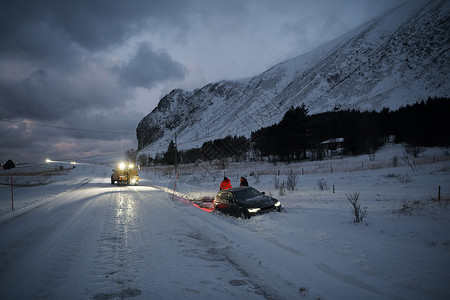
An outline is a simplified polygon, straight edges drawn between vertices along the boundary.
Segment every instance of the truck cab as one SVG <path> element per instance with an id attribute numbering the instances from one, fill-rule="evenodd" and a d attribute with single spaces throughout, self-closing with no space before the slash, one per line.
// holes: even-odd
<path id="1" fill-rule="evenodd" d="M 120 163 L 116 165 L 115 169 L 112 170 L 113 172 L 111 176 L 111 184 L 114 184 L 116 181 L 118 185 L 128 185 L 132 184 L 134 185 L 138 185 L 139 179 L 138 172 L 134 164 L 128 163 L 130 164 Z"/>

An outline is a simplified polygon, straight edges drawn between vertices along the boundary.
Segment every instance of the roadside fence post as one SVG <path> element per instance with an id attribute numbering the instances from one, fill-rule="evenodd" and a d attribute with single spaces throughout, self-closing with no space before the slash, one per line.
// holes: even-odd
<path id="1" fill-rule="evenodd" d="M 13 172 L 9 173 L 11 174 L 11 201 L 12 199 L 11 205 L 12 211 L 14 211 L 14 207 L 13 196 Z"/>
<path id="2" fill-rule="evenodd" d="M 438 186 L 438 200 L 440 203 L 441 197 L 441 186 Z"/>
<path id="3" fill-rule="evenodd" d="M 177 181 L 178 177 L 178 169 L 177 171 L 175 181 L 174 188 L 173 192 L 172 199 L 174 199 L 174 195 L 176 188 Z"/>

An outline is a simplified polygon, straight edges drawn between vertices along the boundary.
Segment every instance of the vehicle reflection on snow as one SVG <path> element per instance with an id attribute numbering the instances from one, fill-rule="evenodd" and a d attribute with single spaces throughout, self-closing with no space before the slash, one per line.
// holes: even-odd
<path id="1" fill-rule="evenodd" d="M 123 233 L 124 237 L 123 241 L 124 241 L 126 247 L 128 243 L 128 236 L 132 235 L 132 233 L 136 228 L 136 220 L 137 216 L 136 211 L 136 202 L 134 198 L 131 194 L 125 193 L 119 193 L 117 198 L 115 226 L 117 232 Z"/>
<path id="2" fill-rule="evenodd" d="M 127 235 L 137 226 L 132 225 L 136 223 L 137 215 L 137 209 L 138 201 L 135 197 L 135 193 L 128 193 L 128 191 L 150 192 L 159 191 L 156 188 L 148 186 L 127 186 L 123 188 L 122 187 L 118 188 L 116 187 L 112 189 L 116 192 L 119 190 L 116 200 L 115 225 L 117 229 L 123 232 Z"/>
<path id="3" fill-rule="evenodd" d="M 133 201 L 130 201 L 130 195 L 124 195 L 121 192 L 117 198 L 117 207 L 116 216 L 120 218 L 122 216 L 126 214 L 134 214 L 133 207 Z M 128 199 L 124 199 L 125 196 Z"/>
<path id="4" fill-rule="evenodd" d="M 154 191 L 158 191 L 158 189 L 154 187 L 149 186 L 145 186 L 139 185 L 141 186 L 124 186 L 119 188 L 122 189 L 125 191 L 129 190 L 143 192 Z M 113 189 L 116 190 L 118 189 Z"/>

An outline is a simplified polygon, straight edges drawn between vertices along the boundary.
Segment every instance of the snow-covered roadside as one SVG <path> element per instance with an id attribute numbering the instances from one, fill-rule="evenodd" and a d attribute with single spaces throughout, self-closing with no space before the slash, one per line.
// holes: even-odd
<path id="1" fill-rule="evenodd" d="M 23 213 L 52 199 L 58 194 L 88 182 L 94 177 L 108 177 L 111 168 L 102 165 L 90 164 L 79 164 L 75 165 L 61 164 L 46 164 L 18 165 L 16 168 L 8 170 L 0 170 L 1 185 L 0 186 L 0 221 L 17 215 Z M 47 170 L 58 170 L 56 173 L 46 174 L 42 175 L 42 172 Z M 11 174 L 12 172 L 13 187 L 11 188 Z M 59 169 L 64 169 L 60 172 Z"/>
<path id="2" fill-rule="evenodd" d="M 246 175 L 251 185 L 279 199 L 286 210 L 281 214 L 268 214 L 243 220 L 221 215 L 216 216 L 234 225 L 245 228 L 253 235 L 263 236 L 269 242 L 279 247 L 280 253 L 265 253 L 259 249 L 247 249 L 254 264 L 270 264 L 270 255 L 292 254 L 301 262 L 302 271 L 289 269 L 300 265 L 287 262 L 278 271 L 282 278 L 290 278 L 303 294 L 337 296 L 341 298 L 347 295 L 345 289 L 349 284 L 378 294 L 383 298 L 419 299 L 426 297 L 445 300 L 450 294 L 448 283 L 450 279 L 450 162 L 439 153 L 439 149 L 428 149 L 423 158 L 429 157 L 431 162 L 418 165 L 416 172 L 406 165 L 395 167 L 377 168 L 339 172 L 337 167 L 332 171 L 301 175 L 301 165 L 266 165 L 259 176 L 250 176 L 255 166 L 241 167 L 232 166 L 219 172 L 230 177 L 234 186 L 239 184 L 239 176 Z M 176 191 L 186 198 L 194 199 L 215 194 L 221 179 L 216 170 L 207 170 L 203 167 L 191 172 L 181 168 L 176 184 Z M 280 169 L 279 182 L 286 181 L 289 168 L 296 170 L 298 182 L 294 191 L 287 191 L 283 197 L 274 185 L 276 175 Z M 347 196 L 358 191 L 360 205 L 368 210 L 363 223 L 355 224 Z M 175 186 L 175 176 L 151 171 L 144 175 L 160 186 L 166 187 L 169 193 Z M 401 147 L 389 146 L 378 153 L 375 162 L 390 161 L 395 155 L 402 156 Z M 357 157 L 325 162 L 334 165 L 359 166 L 369 158 Z M 441 201 L 437 202 L 439 185 L 441 189 Z M 320 190 L 319 181 L 328 187 Z M 433 163 L 438 156 L 442 161 Z"/>

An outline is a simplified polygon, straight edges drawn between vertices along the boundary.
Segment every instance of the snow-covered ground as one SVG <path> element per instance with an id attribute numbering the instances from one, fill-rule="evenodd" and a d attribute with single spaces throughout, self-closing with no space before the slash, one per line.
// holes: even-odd
<path id="1" fill-rule="evenodd" d="M 74 166 L 55 164 L 59 174 L 38 175 L 39 165 L 18 166 L 14 171 L 14 211 L 11 211 L 10 171 L 2 170 L 0 176 L 0 299 L 48 298 L 53 299 L 208 299 L 431 299 L 450 299 L 450 159 L 438 149 L 429 149 L 415 160 L 415 172 L 402 159 L 402 146 L 388 145 L 373 157 L 365 156 L 293 164 L 249 163 L 229 163 L 224 170 L 215 165 L 181 166 L 177 178 L 169 167 L 142 169 L 140 186 L 119 187 L 110 183 L 111 167 L 91 162 Z M 199 209 L 188 201 L 179 201 L 178 196 L 191 200 L 214 195 L 224 174 L 229 177 L 233 185 L 239 185 L 239 176 L 246 176 L 251 185 L 282 201 L 284 212 L 270 213 L 245 220 Z M 368 212 L 362 223 L 354 223 L 348 196 L 359 191 L 359 202 Z M 281 195 L 274 182 L 286 182 L 290 169 L 298 174 L 295 190 Z M 34 175 L 24 174 L 32 168 Z M 442 189 L 439 203 L 438 186 Z"/>

